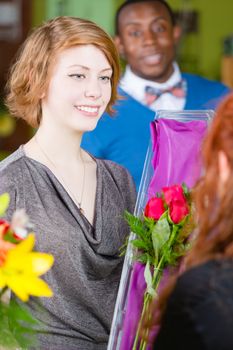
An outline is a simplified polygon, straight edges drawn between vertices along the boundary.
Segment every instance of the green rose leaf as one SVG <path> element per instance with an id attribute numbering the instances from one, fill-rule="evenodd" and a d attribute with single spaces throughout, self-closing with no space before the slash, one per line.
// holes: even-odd
<path id="1" fill-rule="evenodd" d="M 3 216 L 5 213 L 9 205 L 10 201 L 10 197 L 8 193 L 3 193 L 5 194 L 0 195 L 0 216 Z"/>
<path id="2" fill-rule="evenodd" d="M 148 258 L 144 272 L 144 276 L 147 286 L 147 293 L 151 295 L 152 296 L 156 295 L 155 294 L 155 291 L 152 284 L 152 275 L 150 269 L 150 262 Z"/>
<path id="3" fill-rule="evenodd" d="M 155 258 L 156 266 L 158 262 L 161 249 L 163 246 L 168 240 L 171 232 L 169 222 L 168 224 L 167 216 L 163 215 L 160 220 L 158 220 L 152 232 L 152 241 L 154 250 Z"/>

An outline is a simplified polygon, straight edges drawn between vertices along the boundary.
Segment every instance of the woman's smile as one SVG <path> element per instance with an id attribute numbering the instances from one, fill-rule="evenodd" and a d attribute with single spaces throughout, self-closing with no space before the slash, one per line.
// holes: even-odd
<path id="1" fill-rule="evenodd" d="M 82 113 L 89 116 L 93 116 L 95 117 L 99 115 L 99 111 L 101 106 L 99 105 L 95 106 L 89 105 L 79 105 L 74 107 L 76 108 L 76 109 L 82 112 L 84 112 Z"/>

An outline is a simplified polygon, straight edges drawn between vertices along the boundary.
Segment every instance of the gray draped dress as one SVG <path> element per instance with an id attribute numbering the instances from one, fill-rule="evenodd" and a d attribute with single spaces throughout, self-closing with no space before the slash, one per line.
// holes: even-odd
<path id="1" fill-rule="evenodd" d="M 43 164 L 26 156 L 22 145 L 18 150 L 0 163 L 0 193 L 7 192 L 12 196 L 6 219 L 10 219 L 15 209 L 24 208 L 34 226 L 33 230 L 36 235 L 36 250 L 53 254 L 55 259 L 55 263 L 51 270 L 44 275 L 43 279 L 50 285 L 55 295 L 51 298 L 30 298 L 28 305 L 33 314 L 42 322 L 42 326 L 38 329 L 39 349 L 54 349 L 58 350 L 69 349 L 91 350 L 106 349 L 123 262 L 123 258 L 119 256 L 119 249 L 124 243 L 129 230 L 123 216 L 125 210 L 133 212 L 136 197 L 135 190 L 131 177 L 125 169 L 110 161 L 95 159 L 97 164 L 97 186 L 95 202 L 95 216 L 93 225 L 85 218 L 62 185 L 50 170 Z"/>

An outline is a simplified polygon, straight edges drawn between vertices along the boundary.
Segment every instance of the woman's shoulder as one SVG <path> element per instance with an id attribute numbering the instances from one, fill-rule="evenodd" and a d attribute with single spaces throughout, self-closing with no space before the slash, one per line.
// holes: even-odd
<path id="1" fill-rule="evenodd" d="M 7 157 L 0 162 L 0 171 L 1 173 L 6 171 L 10 169 L 12 170 L 14 168 L 18 168 L 21 160 L 23 158 L 24 154 L 22 150 L 22 146 L 20 146 L 17 150 Z"/>
<path id="2" fill-rule="evenodd" d="M 162 320 L 161 329 L 155 343 L 154 349 L 176 348 L 185 349 L 197 349 L 226 350 L 233 349 L 233 338 L 232 334 L 233 322 L 233 259 L 222 259 L 220 260 L 211 260 L 188 270 L 178 278 L 176 285 L 169 298 L 167 304 L 167 308 Z"/>
<path id="3" fill-rule="evenodd" d="M 17 206 L 17 198 L 18 194 L 21 199 L 24 198 L 20 195 L 24 193 L 23 182 L 23 171 L 22 165 L 23 159 L 24 153 L 23 155 L 23 150 L 20 148 L 14 152 L 9 156 L 0 162 L 0 194 L 7 192 L 10 196 L 10 205 L 7 210 L 6 219 L 10 220 Z"/>
<path id="4" fill-rule="evenodd" d="M 222 259 L 220 260 L 211 260 L 195 267 L 194 267 L 187 271 L 178 278 L 177 283 L 174 290 L 172 299 L 175 300 L 176 305 L 181 304 L 194 305 L 194 301 L 198 305 L 207 301 L 213 295 L 222 295 L 228 292 L 230 284 L 230 289 L 233 289 L 233 259 Z M 233 293 L 232 295 L 232 302 L 233 300 Z"/>
<path id="5" fill-rule="evenodd" d="M 18 180 L 22 175 L 22 170 L 24 154 L 21 145 L 17 150 L 7 157 L 0 162 L 0 185 L 4 186 L 5 181 L 7 184 L 14 183 L 15 186 L 16 185 L 18 184 Z"/>
<path id="6" fill-rule="evenodd" d="M 177 327 L 179 327 L 179 320 L 182 320 L 185 330 L 185 334 L 190 334 L 200 340 L 200 344 L 208 345 L 203 349 L 228 349 L 233 349 L 233 338 L 232 334 L 233 322 L 233 259 L 223 259 L 219 260 L 213 260 L 191 269 L 185 273 L 179 278 L 176 286 L 168 302 L 167 318 L 175 316 L 174 322 L 178 322 Z M 201 349 L 204 347 L 195 347 L 195 349 Z"/>
<path id="7" fill-rule="evenodd" d="M 121 175 L 124 174 L 128 173 L 127 169 L 123 166 L 111 160 L 104 159 L 98 158 L 97 161 L 99 162 L 107 168 L 113 172 L 121 174 Z"/>
<path id="8" fill-rule="evenodd" d="M 113 161 L 109 160 L 102 159 L 98 159 L 97 162 L 101 163 L 104 168 L 110 173 L 114 176 L 115 179 L 119 181 L 119 182 L 128 186 L 130 182 L 130 186 L 134 185 L 134 183 L 132 177 L 127 169 L 123 166 Z"/>

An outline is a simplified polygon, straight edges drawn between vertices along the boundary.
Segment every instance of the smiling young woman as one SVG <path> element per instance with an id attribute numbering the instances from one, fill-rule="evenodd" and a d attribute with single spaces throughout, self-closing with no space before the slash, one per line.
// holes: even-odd
<path id="1" fill-rule="evenodd" d="M 83 133 L 94 129 L 104 110 L 112 113 L 112 105 L 117 97 L 116 89 L 119 76 L 119 65 L 117 51 L 111 38 L 95 24 L 89 21 L 71 17 L 58 17 L 35 29 L 24 44 L 11 71 L 8 86 L 7 104 L 12 114 L 25 120 L 32 126 L 37 127 L 37 131 L 33 138 L 0 164 L 0 192 L 10 192 L 11 202 L 7 217 L 17 208 L 24 208 L 33 224 L 36 235 L 37 248 L 53 254 L 55 258 L 55 265 L 47 277 L 55 296 L 50 300 L 30 300 L 28 306 L 41 322 L 38 334 L 40 349 L 106 349 L 123 260 L 119 255 L 119 249 L 124 242 L 129 230 L 123 219 L 124 210 L 134 211 L 135 191 L 133 182 L 127 171 L 116 163 L 95 158 L 80 148 Z M 46 311 L 40 309 L 41 304 Z"/>

